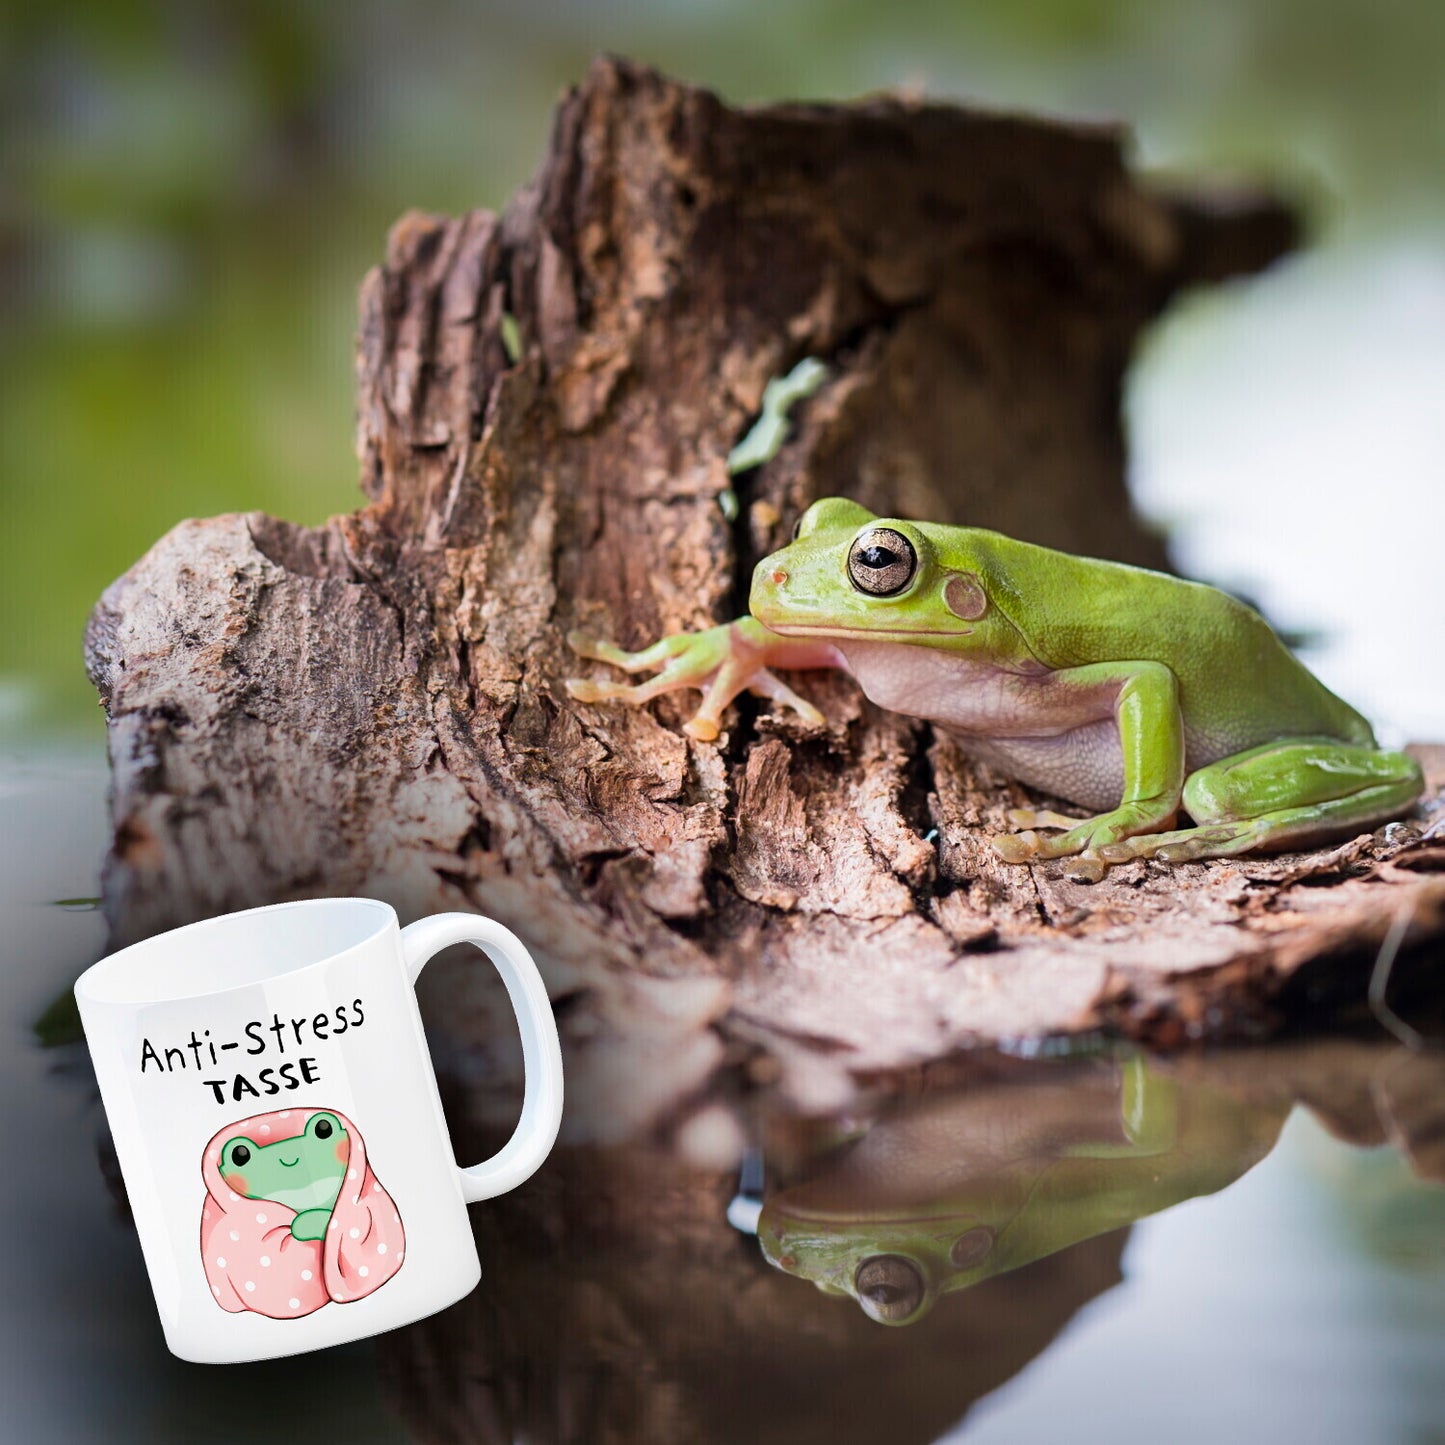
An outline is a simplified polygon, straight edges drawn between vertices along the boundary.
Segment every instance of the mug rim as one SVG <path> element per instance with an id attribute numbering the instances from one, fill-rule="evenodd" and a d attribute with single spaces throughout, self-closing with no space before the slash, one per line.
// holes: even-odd
<path id="1" fill-rule="evenodd" d="M 396 911 L 392 904 L 369 897 L 330 896 L 291 900 L 223 913 L 162 931 L 109 954 L 89 966 L 75 982 L 74 991 L 77 1001 L 111 1007 L 135 1009 L 159 1005 L 222 997 L 281 979 L 301 976 L 371 945 L 390 927 L 400 926 Z M 143 954 L 161 942 L 218 929 L 242 919 L 297 910 L 339 906 L 372 911 L 378 915 L 377 924 L 361 938 L 294 967 L 277 970 L 248 981 L 219 988 L 200 988 L 190 991 L 151 990 L 145 997 L 119 997 L 106 987 L 114 976 L 124 976 Z"/>

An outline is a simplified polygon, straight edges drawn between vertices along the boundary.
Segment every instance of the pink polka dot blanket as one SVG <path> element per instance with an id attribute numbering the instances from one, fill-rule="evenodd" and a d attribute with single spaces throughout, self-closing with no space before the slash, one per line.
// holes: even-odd
<path id="1" fill-rule="evenodd" d="M 205 1146 L 201 1169 L 207 1192 L 199 1230 L 202 1257 L 211 1292 L 221 1308 L 231 1312 L 252 1311 L 277 1319 L 300 1318 L 332 1302 L 349 1303 L 370 1294 L 393 1276 L 403 1264 L 405 1239 L 400 1213 L 368 1163 L 364 1139 L 352 1121 L 336 1110 L 295 1108 L 242 1119 L 218 1131 Z"/>

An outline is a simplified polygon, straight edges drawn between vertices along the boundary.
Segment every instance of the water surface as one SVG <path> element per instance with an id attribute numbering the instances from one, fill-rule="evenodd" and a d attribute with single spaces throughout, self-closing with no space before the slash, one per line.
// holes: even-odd
<path id="1" fill-rule="evenodd" d="M 190 1366 L 168 1356 L 113 1169 L 87 1059 L 61 1008 L 48 1014 L 44 1049 L 32 1026 L 104 944 L 99 914 L 88 905 L 105 839 L 103 773 L 89 763 L 33 755 L 5 766 L 0 918 L 8 948 L 3 980 L 3 1147 L 21 1184 L 3 1195 L 5 1342 L 0 1372 L 11 1437 L 31 1441 L 263 1441 L 314 1434 L 360 1441 L 1034 1441 L 1067 1429 L 1070 1439 L 1276 1440 L 1286 1433 L 1323 1442 L 1439 1439 L 1445 1408 L 1445 1063 L 1391 1044 L 1334 1038 L 1240 1053 L 1152 1060 L 1104 1054 L 1043 1064 L 990 1056 L 956 1061 L 877 1090 L 841 1118 L 801 1118 L 747 1096 L 711 1106 L 712 1126 L 677 1124 L 621 1144 L 563 1147 L 524 1189 L 471 1211 L 484 1263 L 483 1285 L 459 1306 L 405 1330 L 329 1354 L 243 1367 Z M 459 1148 L 473 1155 L 463 1082 L 449 1085 Z M 579 1139 L 607 1101 L 580 1090 L 569 1107 Z M 427 1020 L 444 1045 L 445 1018 Z"/>

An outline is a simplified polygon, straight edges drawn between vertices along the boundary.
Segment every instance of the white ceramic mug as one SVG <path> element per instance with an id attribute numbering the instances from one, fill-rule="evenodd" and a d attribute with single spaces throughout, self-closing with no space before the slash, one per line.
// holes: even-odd
<path id="1" fill-rule="evenodd" d="M 401 929 L 390 905 L 366 899 L 322 899 L 280 904 L 192 924 L 122 950 L 91 966 L 75 986 L 76 997 L 168 1346 L 182 1359 L 213 1363 L 247 1361 L 316 1349 L 401 1326 L 447 1307 L 474 1288 L 481 1271 L 465 1205 L 512 1189 L 541 1166 L 559 1131 L 563 1087 L 559 1040 L 544 986 L 526 949 L 509 930 L 483 917 L 459 913 L 433 916 Z M 454 1160 L 412 983 L 432 954 L 459 942 L 485 950 L 506 984 L 521 1032 L 526 1079 L 521 1119 L 510 1141 L 491 1160 L 465 1169 Z"/>

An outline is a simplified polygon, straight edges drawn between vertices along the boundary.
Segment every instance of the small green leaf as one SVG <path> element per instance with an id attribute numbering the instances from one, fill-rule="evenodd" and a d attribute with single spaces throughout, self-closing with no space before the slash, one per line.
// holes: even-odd
<path id="1" fill-rule="evenodd" d="M 54 1048 L 78 1042 L 84 1037 L 78 1009 L 73 992 L 68 990 L 56 997 L 35 1022 L 33 1028 L 38 1041 L 43 1048 Z"/>
<path id="2" fill-rule="evenodd" d="M 769 381 L 764 391 L 761 412 L 755 424 L 733 450 L 727 461 L 727 470 L 730 476 L 761 465 L 776 456 L 788 436 L 788 411 L 798 401 L 814 393 L 828 376 L 828 367 L 816 358 L 808 357 L 799 362 L 786 376 Z"/>
<path id="3" fill-rule="evenodd" d="M 522 353 L 522 343 L 519 325 L 514 315 L 509 312 L 502 312 L 500 324 L 500 337 L 510 363 L 514 365 L 520 360 Z"/>

